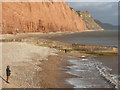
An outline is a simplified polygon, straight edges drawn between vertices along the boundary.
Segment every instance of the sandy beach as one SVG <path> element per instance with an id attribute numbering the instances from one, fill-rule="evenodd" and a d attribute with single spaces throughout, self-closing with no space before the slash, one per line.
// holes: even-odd
<path id="1" fill-rule="evenodd" d="M 49 47 L 49 45 L 53 45 L 53 46 L 58 42 L 53 43 L 49 42 L 48 44 L 50 44 L 47 46 L 47 42 L 44 46 L 44 43 L 43 42 L 47 40 L 41 40 L 38 42 L 32 42 L 31 38 L 27 38 L 31 36 L 24 36 L 28 39 L 23 39 L 23 43 L 21 40 L 19 41 L 16 40 L 21 39 L 22 39 L 22 35 L 14 37 L 8 36 L 2 39 L 14 39 L 13 41 L 1 42 L 0 45 L 1 52 L 0 53 L 1 57 L 0 73 L 1 79 L 0 86 L 3 86 L 0 88 L 72 88 L 76 86 L 77 85 L 83 88 L 83 87 L 90 88 L 88 87 L 99 88 L 101 87 L 108 88 L 114 87 L 111 84 L 104 79 L 103 78 L 96 69 L 97 68 L 93 67 L 95 65 L 94 56 L 94 55 L 77 52 L 69 52 L 65 53 L 64 50 L 57 49 L 55 48 Z M 12 71 L 10 79 L 10 84 L 6 83 L 6 75 L 5 70 L 7 65 L 10 65 L 11 71 Z M 42 45 L 38 43 L 43 43 L 43 45 Z M 79 70 L 83 69 L 83 71 L 81 71 Z M 88 70 L 84 72 L 83 73 L 84 70 Z M 98 81 L 95 83 L 93 82 Z M 93 63 L 93 65 L 90 64 Z M 75 70 L 79 69 L 78 70 L 78 71 Z M 88 85 L 86 84 L 87 82 L 88 84 Z M 76 63 L 77 61 L 77 65 Z"/>
<path id="2" fill-rule="evenodd" d="M 16 43 L 2 43 L 0 44 L 0 48 L 2 48 L 2 53 L 1 51 L 2 59 L 2 66 L 1 71 L 2 69 L 2 75 L 1 77 L 5 79 L 6 79 L 5 72 L 6 66 L 9 65 L 10 65 L 11 70 L 12 72 L 10 80 L 10 84 L 8 84 L 4 81 L 6 80 L 2 80 L 2 88 L 19 88 L 30 87 L 28 88 L 32 87 L 36 87 L 32 84 L 34 84 L 33 79 L 34 75 L 36 71 L 42 71 L 42 68 L 40 67 L 39 66 L 43 60 L 48 60 L 48 56 L 51 55 L 55 55 L 58 51 L 54 49 L 52 49 L 45 47 L 40 47 L 31 45 L 24 43 L 20 43 L 14 42 Z"/>
<path id="3" fill-rule="evenodd" d="M 7 43 L 2 43 L 0 44 L 0 48 L 2 48 L 2 54 L 1 52 L 2 58 L 2 69 L 1 67 L 2 73 L 1 77 L 2 83 L 1 81 L 0 86 L 2 86 L 2 88 L 62 88 L 60 87 L 68 88 L 72 88 L 73 86 L 65 82 L 64 78 L 74 78 L 78 77 L 73 75 L 67 74 L 66 74 L 63 72 L 68 70 L 62 67 L 66 64 L 68 63 L 65 63 L 64 58 L 67 54 L 65 56 L 64 52 L 61 52 L 55 49 L 53 49 L 45 47 L 35 46 L 30 44 L 17 42 L 9 42 Z M 6 75 L 5 70 L 7 65 L 11 65 L 10 66 L 12 73 L 10 79 L 10 84 L 6 83 Z"/>

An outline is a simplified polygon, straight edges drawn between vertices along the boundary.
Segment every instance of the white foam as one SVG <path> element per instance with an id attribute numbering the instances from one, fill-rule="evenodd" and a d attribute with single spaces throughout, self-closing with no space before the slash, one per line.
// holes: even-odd
<path id="1" fill-rule="evenodd" d="M 87 57 L 83 55 L 83 56 L 80 57 Z"/>
<path id="2" fill-rule="evenodd" d="M 78 60 L 67 60 L 71 63 L 75 65 L 70 66 L 66 66 L 71 69 L 65 73 L 67 73 L 73 75 L 79 76 L 81 78 L 71 78 L 67 80 L 67 82 L 75 86 L 74 88 L 93 88 L 93 87 L 97 88 L 101 88 L 102 86 L 102 88 L 106 87 L 104 88 L 108 87 L 107 88 L 111 87 L 107 80 L 103 79 L 95 67 L 98 66 L 102 67 L 103 68 L 99 70 L 103 70 L 108 71 L 113 70 L 107 67 L 102 65 L 102 63 L 97 61 L 94 59 L 90 59 L 88 58 L 90 57 Z M 112 76 L 112 82 L 113 80 L 115 83 L 115 79 L 117 82 L 117 76 L 115 77 L 116 76 Z M 97 83 L 94 83 L 95 82 Z"/>
<path id="3" fill-rule="evenodd" d="M 116 88 L 120 87 L 120 83 L 117 83 L 120 82 L 120 80 L 119 82 L 118 79 L 120 76 L 116 75 L 113 75 L 109 73 L 109 69 L 105 68 L 106 67 L 96 66 L 97 69 L 102 76 L 112 84 L 116 87 L 114 88 Z"/>
<path id="4" fill-rule="evenodd" d="M 87 61 L 89 59 L 80 59 L 83 61 Z"/>

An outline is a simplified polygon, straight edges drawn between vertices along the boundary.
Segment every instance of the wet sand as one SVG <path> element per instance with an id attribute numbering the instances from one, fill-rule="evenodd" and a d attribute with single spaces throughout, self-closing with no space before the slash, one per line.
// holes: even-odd
<path id="1" fill-rule="evenodd" d="M 65 79 L 70 78 L 74 78 L 78 77 L 73 75 L 67 74 L 64 72 L 68 70 L 63 67 L 65 64 L 66 64 L 63 59 L 64 57 L 64 53 L 60 52 L 58 56 L 49 56 L 48 61 L 43 61 L 41 65 L 39 66 L 43 68 L 43 71 L 39 72 L 37 72 L 36 76 L 37 74 L 36 80 L 38 80 L 38 79 L 40 80 L 40 84 L 41 84 L 42 88 L 72 88 L 73 86 L 65 82 Z M 40 78 L 42 79 L 40 79 L 39 78 Z"/>

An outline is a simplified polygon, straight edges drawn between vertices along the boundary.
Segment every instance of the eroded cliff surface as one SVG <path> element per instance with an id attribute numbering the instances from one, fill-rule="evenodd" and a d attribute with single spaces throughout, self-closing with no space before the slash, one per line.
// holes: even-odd
<path id="1" fill-rule="evenodd" d="M 83 11 L 77 11 L 78 15 L 83 19 L 84 22 L 85 20 L 86 25 L 89 30 L 104 30 L 100 25 L 96 23 L 92 17 L 89 12 L 85 11 L 87 12 Z"/>
<path id="2" fill-rule="evenodd" d="M 76 31 L 87 30 L 86 24 L 85 23 L 78 15 L 74 10 L 70 9 L 70 7 L 64 2 L 5 2 L 3 3 L 2 4 L 2 33 L 5 34 L 14 34 L 18 33 L 35 32 L 41 32 L 45 33 L 52 32 L 57 32 L 72 31 Z"/>

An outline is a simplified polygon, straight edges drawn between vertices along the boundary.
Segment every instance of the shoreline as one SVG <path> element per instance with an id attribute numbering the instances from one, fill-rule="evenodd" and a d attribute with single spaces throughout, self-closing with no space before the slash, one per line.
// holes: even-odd
<path id="1" fill-rule="evenodd" d="M 72 88 L 74 87 L 66 82 L 65 83 L 65 79 L 70 78 L 77 78 L 77 76 L 72 75 L 65 73 L 65 72 L 70 69 L 65 68 L 66 65 L 71 65 L 67 63 L 66 64 L 65 58 L 66 60 L 66 56 L 70 55 L 69 54 L 73 55 L 73 53 L 69 53 L 65 54 L 62 51 L 53 53 L 50 56 L 50 54 L 46 54 L 41 60 L 41 55 L 39 58 L 38 53 L 40 53 L 41 52 L 39 50 L 35 51 L 37 50 L 35 49 L 39 49 L 40 46 L 35 46 L 30 44 L 17 42 L 10 42 L 6 43 L 3 43 L 3 47 L 2 45 L 3 50 L 2 53 L 4 53 L 3 58 L 2 65 L 3 63 L 2 70 L 2 75 L 1 77 L 5 79 L 5 69 L 6 65 L 10 65 L 12 73 L 10 79 L 10 84 L 8 84 L 4 81 L 6 80 L 2 80 L 2 88 Z M 29 47 L 33 50 L 34 47 L 34 51 L 32 51 L 32 52 L 36 52 L 36 53 L 31 56 L 27 56 L 28 57 L 30 58 L 26 60 L 25 58 L 26 56 L 24 56 L 28 54 L 31 54 L 31 52 L 31 50 L 27 51 L 27 49 L 25 51 L 24 48 L 26 48 L 30 49 L 27 47 Z M 19 49 L 19 54 L 23 52 L 25 55 L 23 55 L 17 56 L 15 59 L 16 54 L 14 53 L 18 52 Z M 8 55 L 13 57 L 9 58 L 10 61 L 9 62 L 7 58 L 8 56 Z M 50 52 L 53 52 L 54 49 L 50 49 L 49 53 Z M 12 47 L 16 47 L 16 49 L 10 48 Z M 44 58 L 46 57 L 46 55 L 48 55 L 48 58 Z M 4 52 L 8 51 L 8 54 Z M 14 58 L 12 55 L 12 54 L 14 54 Z M 41 47 L 41 49 L 43 48 L 45 47 Z M 17 60 L 18 57 L 18 59 L 20 59 L 21 60 Z M 45 49 L 48 50 L 48 48 Z M 10 60 L 13 59 L 12 61 Z M 23 46 L 24 45 L 26 46 Z M 20 47 L 22 48 L 19 48 Z"/>
<path id="2" fill-rule="evenodd" d="M 91 54 L 106 55 L 117 55 L 118 53 L 118 47 L 114 46 L 104 46 L 94 45 L 80 44 L 72 43 L 64 42 L 53 40 L 47 39 L 49 38 L 45 38 L 43 37 L 47 37 L 51 36 L 49 37 L 67 34 L 76 33 L 81 32 L 79 33 L 85 32 L 100 31 L 98 30 L 87 30 L 89 31 L 84 31 L 68 32 L 57 32 L 53 33 L 55 32 L 51 33 L 52 32 L 48 33 L 24 33 L 13 35 L 14 34 L 8 35 L 5 34 L 1 36 L 0 41 L 1 42 L 29 42 L 27 43 L 31 42 L 35 44 L 36 45 L 40 46 L 44 46 L 58 49 L 63 50 L 67 50 L 69 52 L 75 52 Z"/>
<path id="3" fill-rule="evenodd" d="M 66 34 L 77 33 L 88 32 L 97 31 L 101 31 L 99 30 L 87 30 L 83 31 L 79 31 L 69 32 L 70 31 L 66 32 L 68 31 L 64 32 L 52 32 L 46 33 L 36 32 L 24 33 L 10 34 L 0 34 L 0 40 L 10 38 L 15 38 L 15 36 L 20 37 L 18 36 L 22 36 L 22 39 L 25 35 L 25 37 L 29 37 L 34 36 L 32 37 L 36 36 L 35 37 L 38 35 L 62 35 Z"/>
<path id="4" fill-rule="evenodd" d="M 48 58 L 40 60 L 38 57 L 40 56 L 36 55 L 41 52 L 39 51 L 33 55 L 32 61 L 25 61 L 21 62 L 21 60 L 17 62 L 12 64 L 10 65 L 13 65 L 12 68 L 13 70 L 13 76 L 11 76 L 11 80 L 10 81 L 14 82 L 12 85 L 10 82 L 10 85 L 6 85 L 4 81 L 3 82 L 3 87 L 6 88 L 14 87 L 19 88 L 17 87 L 26 88 L 34 88 L 32 87 L 43 88 L 72 88 L 74 87 L 66 82 L 65 83 L 65 79 L 70 78 L 78 78 L 78 77 L 73 75 L 67 74 L 65 72 L 70 69 L 63 67 L 66 66 L 70 66 L 70 64 L 68 63 L 66 63 L 67 58 L 64 56 L 74 56 L 76 53 L 79 57 L 79 55 L 83 55 L 86 53 L 78 53 L 70 52 L 64 53 L 64 51 L 57 52 L 57 54 L 53 53 L 53 55 L 49 55 Z M 9 47 L 11 47 L 9 44 L 13 44 L 12 45 L 12 47 L 17 47 L 15 45 L 15 43 L 22 44 L 27 43 L 24 45 L 28 45 L 31 47 L 29 48 L 36 47 L 36 49 L 35 50 L 39 48 L 40 47 L 45 48 L 49 49 L 50 47 L 36 45 L 36 43 L 32 42 L 33 43 L 23 42 L 12 42 L 4 43 L 3 41 L 3 45 L 4 44 L 8 44 L 7 49 Z M 20 47 L 21 52 L 25 52 L 24 51 L 23 49 L 26 47 L 23 45 L 21 49 Z M 4 65 L 3 70 L 4 70 L 5 66 L 4 64 L 10 63 L 8 62 L 4 62 L 3 65 Z M 18 71 L 24 70 L 23 71 L 24 74 L 22 74 L 19 72 Z M 51 51 L 53 49 L 55 49 L 51 47 Z M 11 49 L 16 50 L 18 49 L 15 49 L 11 48 Z M 20 80 L 24 80 L 22 81 L 19 83 Z M 26 52 L 30 52 L 29 50 Z M 26 79 L 24 82 L 25 77 Z M 18 83 L 18 85 L 16 84 L 15 83 Z M 18 45 L 17 48 L 19 48 Z M 11 52 L 10 55 L 12 55 Z M 29 56 L 28 56 L 29 58 L 31 57 Z M 31 76 L 28 76 L 30 74 Z M 3 75 L 4 77 L 6 76 L 4 75 Z M 4 45 L 2 46 L 5 47 Z M 3 50 L 5 50 L 4 48 Z M 42 52 L 41 54 L 43 54 Z M 22 68 L 21 66 L 22 64 Z M 2 72 L 4 73 L 6 72 Z M 26 77 L 27 75 L 28 77 Z M 32 84 L 31 82 L 32 80 Z M 16 74 L 17 73 L 17 76 Z"/>
<path id="5" fill-rule="evenodd" d="M 25 38 L 23 39 L 10 39 L 0 40 L 0 42 L 24 42 L 32 44 L 35 44 L 37 46 L 43 46 L 53 48 L 64 51 L 66 50 L 68 52 L 76 52 L 89 54 L 104 55 L 118 55 L 118 47 L 111 46 L 113 47 L 109 46 L 103 46 L 89 45 L 75 44 L 66 43 L 58 41 L 51 40 L 45 39 L 39 39 L 29 38 Z"/>
<path id="6" fill-rule="evenodd" d="M 66 73 L 64 73 L 70 69 L 65 68 L 65 66 L 69 63 L 65 63 L 67 62 L 63 60 L 66 60 L 62 58 L 65 56 L 63 52 L 60 52 L 58 56 L 49 56 L 48 61 L 43 61 L 41 65 L 40 65 L 44 70 L 39 73 L 38 72 L 38 76 L 42 77 L 41 78 L 41 82 L 42 88 L 73 88 L 73 85 L 71 85 L 68 83 L 66 81 L 67 78 L 77 78 L 77 76 L 71 75 Z"/>
<path id="7" fill-rule="evenodd" d="M 93 45 L 89 45 L 75 44 L 65 43 L 63 42 L 51 40 L 45 39 L 35 39 L 33 38 L 32 40 L 28 39 L 24 39 L 21 41 L 25 42 L 24 41 L 29 43 L 34 44 L 38 46 L 44 46 L 48 47 L 53 48 L 64 51 L 66 50 L 66 52 L 73 52 L 84 53 L 89 54 L 104 55 L 117 55 L 118 53 L 118 48 L 116 47 L 100 46 Z"/>
<path id="8" fill-rule="evenodd" d="M 22 43 L 22 44 L 26 43 L 26 45 L 30 45 L 30 48 L 34 47 L 34 48 L 36 47 L 35 51 L 36 50 L 40 47 L 43 48 L 48 48 L 45 50 L 47 50 L 51 49 L 53 52 L 53 49 L 60 51 L 61 53 L 53 53 L 53 55 L 49 55 L 48 58 L 42 59 L 44 60 L 38 59 L 41 57 L 37 54 L 41 52 L 36 52 L 31 59 L 32 59 L 32 61 L 28 61 L 28 65 L 25 61 L 21 62 L 17 62 L 11 65 L 15 65 L 14 64 L 17 66 L 12 66 L 13 71 L 14 70 L 12 78 L 11 76 L 11 81 L 14 82 L 14 83 L 10 85 L 6 85 L 4 81 L 3 82 L 3 87 L 5 88 L 14 87 L 19 88 L 17 87 L 28 88 L 62 88 L 60 87 L 69 88 L 73 88 L 73 86 L 65 82 L 65 79 L 68 78 L 76 78 L 78 77 L 73 75 L 67 74 L 64 72 L 70 69 L 66 68 L 63 67 L 65 66 L 69 66 L 69 63 L 67 63 L 66 64 L 65 59 L 61 59 L 63 60 L 59 59 L 62 58 L 66 55 L 73 55 L 78 54 L 78 55 L 82 54 L 82 55 L 86 54 L 93 55 L 109 55 L 107 53 L 109 53 L 105 50 L 107 50 L 110 52 L 109 56 L 110 55 L 114 53 L 112 53 L 114 50 L 111 46 L 109 50 L 108 47 L 104 47 L 105 54 L 103 54 L 100 53 L 102 52 L 92 53 L 87 50 L 86 52 L 86 49 L 92 50 L 90 45 L 86 47 L 86 45 L 82 45 L 74 44 L 63 43 L 58 41 L 54 41 L 45 39 L 36 39 L 28 37 L 27 38 L 23 38 L 21 39 L 22 35 L 20 38 L 16 36 L 15 38 L 4 39 L 6 40 L 1 41 L 1 43 L 6 44 L 8 44 L 7 48 L 8 46 L 9 48 L 9 44 L 13 44 L 13 45 L 11 49 L 16 50 L 18 49 L 14 49 L 14 43 L 18 43 L 18 44 Z M 18 70 L 23 70 L 24 73 L 23 77 L 19 76 L 22 75 Z M 85 47 L 87 48 L 83 51 L 80 51 L 82 50 L 77 48 L 81 48 L 81 46 L 85 48 Z M 96 46 L 92 46 L 92 47 L 96 49 L 96 47 Z M 4 62 L 3 65 L 7 63 L 9 62 Z M 19 64 L 24 66 L 23 67 L 19 66 Z M 24 47 L 28 48 L 27 47 L 23 45 L 22 48 Z M 66 49 L 67 53 L 65 55 L 65 51 Z M 22 79 L 24 81 L 18 82 Z M 18 76 L 16 78 L 16 72 Z M 118 51 L 117 50 L 115 47 L 115 51 Z M 32 76 L 32 77 L 30 76 L 29 75 L 30 73 Z M 2 48 L 5 47 L 4 44 Z M 3 69 L 3 71 L 5 67 L 4 65 Z M 115 53 L 116 56 L 118 54 L 116 53 Z M 5 74 L 2 76 L 5 77 Z M 22 82 L 23 83 L 25 84 L 23 86 Z M 101 48 L 100 47 L 97 47 L 97 48 Z M 29 48 L 28 51 L 26 52 L 29 52 Z M 24 52 L 24 49 L 23 51 L 20 52 Z M 24 76 L 27 75 L 28 77 Z M 17 78 L 19 77 L 22 77 L 21 78 Z M 26 79 L 26 80 L 25 82 L 24 79 Z M 18 45 L 17 48 L 19 48 Z M 100 49 L 104 50 L 103 49 L 103 48 Z M 4 53 L 3 50 L 2 53 Z M 103 50 L 102 53 L 104 53 Z M 10 55 L 12 55 L 11 52 Z M 31 72 L 29 71 L 30 69 L 31 71 Z M 6 55 L 6 50 L 5 53 Z M 32 55 L 28 56 L 29 57 Z M 28 69 L 23 69 L 26 68 Z M 52 80 L 52 85 L 51 83 Z M 24 83 L 27 82 L 29 83 Z M 43 54 L 42 52 L 41 54 Z M 47 55 L 46 53 L 45 55 Z M 16 58 L 15 60 L 17 60 Z M 53 64 L 54 62 L 54 66 Z M 5 73 L 4 71 L 3 73 Z M 19 73 L 20 75 L 18 75 Z M 16 84 L 17 82 L 18 84 Z M 98 50 L 99 52 L 99 49 Z M 49 76 L 51 77 L 48 77 Z M 64 84 L 61 84 L 62 83 Z"/>

